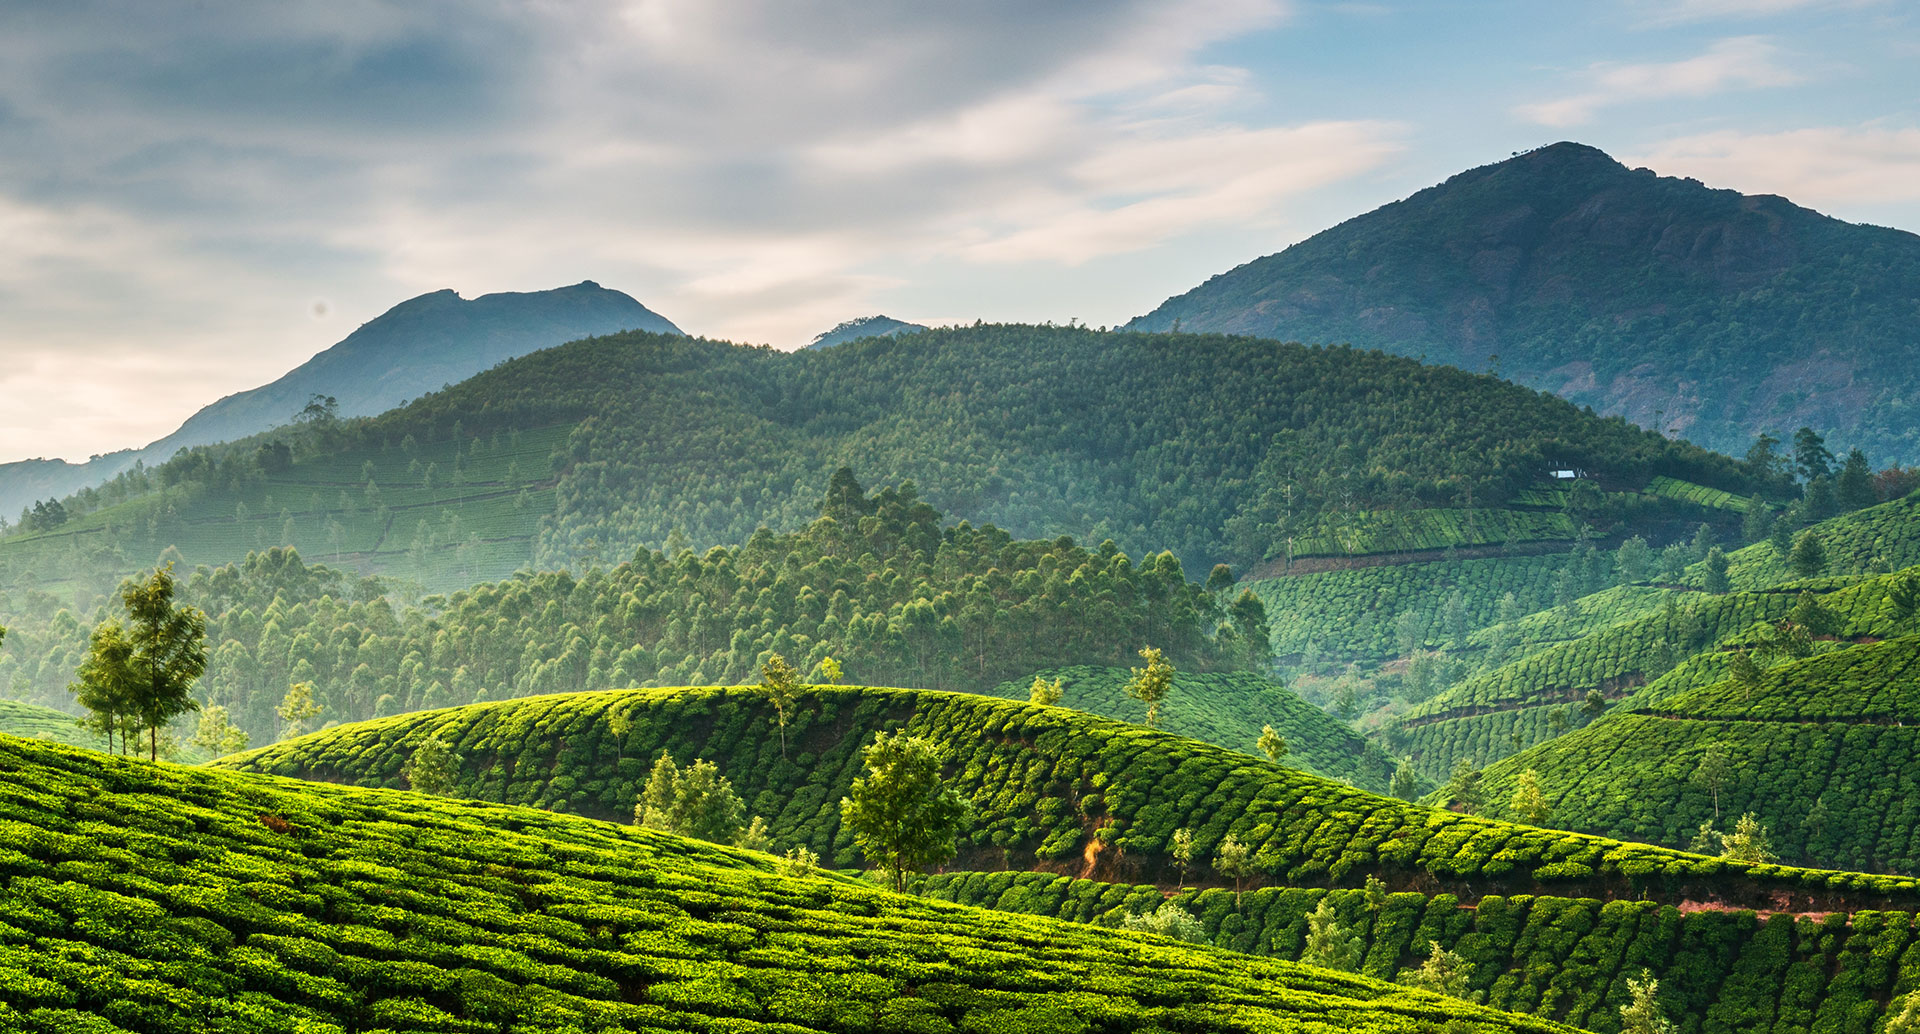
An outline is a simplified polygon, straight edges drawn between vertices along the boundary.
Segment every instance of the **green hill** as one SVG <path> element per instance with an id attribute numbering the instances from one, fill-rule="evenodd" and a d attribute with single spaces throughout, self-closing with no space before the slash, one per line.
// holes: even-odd
<path id="1" fill-rule="evenodd" d="M 1148 937 L 889 894 L 840 878 L 775 876 L 770 858 L 625 827 L 516 808 L 133 762 L 0 736 L 0 882 L 0 1028 L 26 1032 L 377 1031 L 1069 1031 L 1342 1029 L 1390 1034 L 1439 1026 L 1474 1034 L 1560 1030 L 1548 1023 L 1355 977 Z"/>
<path id="2" fill-rule="evenodd" d="M 1913 407 L 1920 364 L 1920 237 L 1899 230 L 1843 223 L 1771 196 L 1748 196 L 1621 165 L 1594 148 L 1562 142 L 1468 172 L 1213 278 L 1128 324 L 1130 330 L 1247 333 L 1280 339 L 1345 342 L 1481 369 L 1491 365 L 1522 382 L 1643 424 L 1675 428 L 1695 441 L 1738 454 L 1763 430 L 1782 436 L 1805 424 L 1883 461 L 1920 459 L 1920 434 Z"/>
<path id="3" fill-rule="evenodd" d="M 72 714 L 10 700 L 0 700 L 0 733 L 20 738 L 47 740 L 97 750 L 104 749 L 104 739 L 97 734 L 80 727 Z"/>
<path id="4" fill-rule="evenodd" d="M 1789 859 L 1879 871 L 1912 872 L 1920 863 L 1920 790 L 1913 764 L 1920 740 L 1920 637 L 1910 635 L 1813 656 L 1770 669 L 1752 689 L 1727 678 L 1616 714 L 1577 732 L 1506 760 L 1489 771 L 1489 794 L 1502 801 L 1522 769 L 1537 769 L 1558 826 L 1658 842 L 1686 843 L 1702 822 L 1713 820 L 1715 803 L 1708 787 L 1693 777 L 1711 746 L 1724 747 L 1732 773 L 1719 797 L 1719 829 L 1729 830 L 1735 817 L 1751 811 L 1768 827 L 1774 851 Z"/>
<path id="5" fill-rule="evenodd" d="M 456 786 L 461 795 L 609 818 L 629 818 L 648 770 L 660 752 L 715 761 L 753 811 L 766 817 L 776 843 L 805 843 L 835 865 L 856 861 L 836 806 L 860 767 L 858 752 L 880 730 L 898 728 L 935 741 L 948 755 L 950 783 L 973 802 L 975 816 L 952 869 L 1031 868 L 1118 881 L 1174 883 L 1168 844 L 1175 829 L 1193 830 L 1195 880 L 1202 885 L 1228 884 L 1205 862 L 1229 833 L 1253 849 L 1253 886 L 1358 886 L 1375 874 L 1393 888 L 1454 893 L 1471 902 L 1486 894 L 1542 893 L 1807 910 L 1920 906 L 1920 883 L 1911 878 L 1746 865 L 1659 848 L 1486 820 L 1407 804 L 1224 749 L 1069 710 L 970 695 L 848 687 L 811 690 L 784 732 L 792 754 L 784 758 L 772 708 L 755 689 L 690 688 L 561 695 L 404 716 L 341 727 L 221 760 L 221 766 L 363 785 L 395 785 L 414 744 L 438 735 L 467 759 Z"/>
<path id="6" fill-rule="evenodd" d="M 1272 888 L 1248 892 L 1237 906 L 1231 890 L 1207 888 L 1174 899 L 1200 920 L 1210 939 L 1237 949 L 1297 960 L 1305 947 L 1308 917 L 1324 897 L 1333 903 L 1340 921 L 1364 937 L 1360 973 L 1387 978 L 1424 960 L 1431 940 L 1460 955 L 1469 968 L 1468 986 L 1493 1007 L 1532 1014 L 1608 1034 L 1620 1029 L 1618 1007 L 1628 1001 L 1626 982 L 1648 969 L 1661 982 L 1661 998 L 1681 1034 L 1765 1029 L 1780 1034 L 1872 1034 L 1905 992 L 1920 982 L 1920 953 L 1915 952 L 1913 911 L 1867 911 L 1819 916 L 1680 908 L 1659 902 L 1550 897 L 1490 897 L 1465 907 L 1451 894 L 1395 893 L 1374 907 L 1362 891 Z M 928 895 L 1008 911 L 1108 924 L 1157 906 L 1162 897 L 1158 887 L 1110 884 L 1042 873 L 972 872 L 935 877 Z"/>
<path id="7" fill-rule="evenodd" d="M 520 357 L 374 420 L 299 426 L 235 445 L 197 451 L 68 500 L 66 522 L 0 538 L 0 579 L 21 588 L 124 574 L 175 545 L 188 564 L 233 562 L 264 546 L 293 545 L 304 555 L 445 590 L 533 568 L 615 562 L 682 538 L 694 548 L 745 542 L 758 528 L 795 529 L 814 516 L 815 487 L 844 465 L 869 482 L 913 482 L 943 512 L 1033 538 L 1111 539 L 1133 555 L 1172 549 L 1202 574 L 1219 561 L 1241 569 L 1290 556 L 1376 554 L 1523 543 L 1564 548 L 1581 520 L 1602 532 L 1643 526 L 1658 537 L 1677 520 L 1738 521 L 1712 504 L 1644 490 L 1666 476 L 1742 494 L 1778 488 L 1733 461 L 1494 379 L 1377 353 L 1212 336 L 1105 334 L 1081 328 L 978 325 L 792 353 L 642 332 L 593 339 Z M 1590 472 L 1583 493 L 1553 489 L 1545 476 L 1560 464 Z"/>
<path id="8" fill-rule="evenodd" d="M 1270 723 L 1290 747 L 1283 764 L 1344 781 L 1376 793 L 1386 794 L 1396 765 L 1394 759 L 1344 724 L 1303 700 L 1273 678 L 1250 672 L 1203 673 L 1177 672 L 1166 700 L 1161 725 L 1167 732 L 1252 754 L 1263 727 Z M 1049 669 L 1002 683 L 987 691 L 994 696 L 1027 700 L 1032 678 L 1058 679 L 1062 685 L 1062 706 L 1134 723 L 1144 722 L 1145 706 L 1125 693 L 1129 669 L 1079 666 Z"/>
<path id="9" fill-rule="evenodd" d="M 224 705 L 257 745 L 273 741 L 282 730 L 275 712 L 291 682 L 312 682 L 322 724 L 536 693 L 635 685 L 755 681 L 768 653 L 781 652 L 807 676 L 832 655 L 850 678 L 979 691 L 1022 672 L 1069 663 L 1123 664 L 1150 643 L 1187 671 L 1257 666 L 1265 630 L 1260 605 L 1190 583 L 1170 553 L 1131 560 L 1108 543 L 1089 550 L 1068 539 L 1020 541 L 993 527 L 952 526 L 907 487 L 868 494 L 842 476 L 805 530 L 781 535 L 762 531 L 735 549 L 641 553 L 615 568 L 525 575 L 401 608 L 378 582 L 357 581 L 279 548 L 252 555 L 241 564 L 197 571 L 185 582 L 184 599 L 208 612 L 210 664 L 198 690 L 202 703 Z M 30 702 L 61 705 L 102 601 L 77 614 L 41 597 L 0 600 L 0 621 L 13 626 L 0 663 L 0 680 Z"/>

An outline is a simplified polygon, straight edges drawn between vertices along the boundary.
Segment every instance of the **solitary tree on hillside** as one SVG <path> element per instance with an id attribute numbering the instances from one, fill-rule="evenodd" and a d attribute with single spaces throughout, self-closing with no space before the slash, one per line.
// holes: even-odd
<path id="1" fill-rule="evenodd" d="M 1707 746 L 1693 775 L 1693 781 L 1708 791 L 1712 797 L 1714 808 L 1714 820 L 1718 820 L 1720 816 L 1720 796 L 1731 774 L 1731 753 L 1726 743 L 1717 741 Z"/>
<path id="2" fill-rule="evenodd" d="M 1813 577 L 1821 573 L 1826 565 L 1826 556 L 1824 548 L 1817 534 L 1811 528 L 1801 532 L 1795 537 L 1789 558 L 1789 565 L 1795 574 L 1803 578 Z"/>
<path id="3" fill-rule="evenodd" d="M 436 734 L 429 737 L 415 748 L 403 772 L 411 790 L 437 796 L 447 796 L 455 787 L 462 759 L 449 745 Z"/>
<path id="4" fill-rule="evenodd" d="M 717 843 L 735 843 L 747 827 L 744 803 L 713 762 L 698 759 L 682 770 L 669 754 L 663 751 L 657 760 L 635 809 L 635 823 L 651 828 Z"/>
<path id="5" fill-rule="evenodd" d="M 210 758 L 215 758 L 246 749 L 249 737 L 246 733 L 232 724 L 228 709 L 221 705 L 212 705 L 202 709 L 196 731 L 191 741 L 192 745 Z"/>
<path id="6" fill-rule="evenodd" d="M 1058 706 L 1063 696 L 1062 678 L 1047 680 L 1039 675 L 1035 675 L 1029 687 L 1029 698 L 1031 703 L 1046 706 Z"/>
<path id="7" fill-rule="evenodd" d="M 1283 737 L 1269 724 L 1263 726 L 1262 732 L 1257 741 L 1258 748 L 1268 757 L 1270 761 L 1277 764 L 1289 751 L 1288 745 Z"/>
<path id="8" fill-rule="evenodd" d="M 1190 829 L 1183 827 L 1174 831 L 1170 839 L 1170 856 L 1178 868 L 1180 888 L 1184 889 L 1187 872 L 1192 862 L 1194 846 L 1192 833 Z"/>
<path id="9" fill-rule="evenodd" d="M 1470 759 L 1462 757 L 1456 761 L 1451 771 L 1449 781 L 1444 790 L 1446 806 L 1470 815 L 1479 813 L 1486 805 L 1482 783 L 1483 773 Z"/>
<path id="10" fill-rule="evenodd" d="M 783 759 L 787 758 L 787 746 L 785 732 L 791 713 L 797 702 L 800 688 L 798 672 L 779 653 L 773 653 L 761 666 L 760 690 L 774 710 L 779 731 Z"/>
<path id="11" fill-rule="evenodd" d="M 1146 707 L 1145 725 L 1149 728 L 1156 728 L 1161 705 L 1168 693 L 1175 670 L 1172 664 L 1165 660 L 1161 650 L 1150 646 L 1141 649 L 1138 654 L 1147 662 L 1145 668 L 1130 668 L 1132 677 L 1124 688 L 1129 696 L 1143 703 Z"/>
<path id="12" fill-rule="evenodd" d="M 1509 806 L 1510 817 L 1515 821 L 1534 826 L 1544 826 L 1550 821 L 1551 809 L 1545 800 L 1536 769 L 1528 768 L 1521 773 L 1516 782 L 1516 787 Z"/>
<path id="13" fill-rule="evenodd" d="M 1723 595 L 1731 589 L 1728 574 L 1729 563 L 1725 554 L 1717 545 L 1708 550 L 1704 563 L 1703 588 L 1708 594 Z"/>
<path id="14" fill-rule="evenodd" d="M 132 662 L 133 646 L 121 622 L 110 619 L 96 626 L 90 635 L 88 648 L 78 667 L 75 680 L 69 687 L 80 705 L 88 710 L 88 716 L 82 724 L 102 734 L 112 750 L 118 734 L 120 752 L 125 754 L 129 737 L 136 734 Z"/>
<path id="15" fill-rule="evenodd" d="M 1236 909 L 1241 905 L 1245 879 L 1256 872 L 1251 856 L 1251 849 L 1230 832 L 1221 842 L 1217 850 L 1213 865 L 1216 872 L 1234 880 Z"/>
<path id="16" fill-rule="evenodd" d="M 841 800 L 841 815 L 865 858 L 878 864 L 889 877 L 894 891 L 904 891 L 908 874 L 946 862 L 956 854 L 956 835 L 971 813 L 970 806 L 940 774 L 941 756 L 932 742 L 897 731 L 889 735 L 879 733 L 863 754 L 867 774 L 854 780 L 849 796 Z"/>
<path id="17" fill-rule="evenodd" d="M 1307 964 L 1350 972 L 1358 969 L 1364 950 L 1364 942 L 1360 931 L 1342 922 L 1332 904 L 1331 895 L 1322 897 L 1314 911 L 1309 914 L 1307 933 L 1303 952 L 1300 961 Z"/>
<path id="18" fill-rule="evenodd" d="M 842 666 L 838 660 L 829 656 L 822 659 L 818 665 L 821 683 L 829 685 L 838 685 L 843 682 L 844 676 Z"/>
<path id="19" fill-rule="evenodd" d="M 1905 621 L 1913 617 L 1920 608 L 1920 576 L 1913 573 L 1906 573 L 1889 581 L 1887 593 L 1888 602 L 1895 618 L 1900 621 Z"/>
<path id="20" fill-rule="evenodd" d="M 1729 676 L 1734 685 L 1741 689 L 1744 701 L 1750 701 L 1754 690 L 1759 687 L 1762 680 L 1762 672 L 1748 651 L 1740 651 L 1733 654 L 1729 662 Z"/>
<path id="21" fill-rule="evenodd" d="M 1391 778 L 1389 789 L 1392 796 L 1401 800 L 1412 801 L 1418 796 L 1418 776 L 1410 761 L 1404 759 L 1396 768 Z"/>
<path id="22" fill-rule="evenodd" d="M 1808 427 L 1803 426 L 1795 434 L 1793 440 L 1795 471 L 1803 481 L 1812 482 L 1831 475 L 1834 456 L 1825 446 L 1823 437 Z"/>
<path id="23" fill-rule="evenodd" d="M 1733 832 L 1722 837 L 1721 856 L 1727 859 L 1758 864 L 1774 861 L 1776 856 L 1771 851 L 1768 830 L 1752 812 L 1743 814 L 1736 822 Z"/>
<path id="24" fill-rule="evenodd" d="M 1458 954 L 1441 946 L 1438 941 L 1429 939 L 1429 956 L 1419 968 L 1402 970 L 1396 979 L 1400 984 L 1469 1001 L 1479 1001 L 1482 993 L 1470 990 L 1471 966 Z"/>
<path id="25" fill-rule="evenodd" d="M 1673 1022 L 1667 1019 L 1657 1000 L 1658 981 L 1652 977 L 1650 971 L 1644 969 L 1638 981 L 1629 978 L 1627 984 L 1631 1001 L 1620 1008 L 1622 1018 L 1620 1034 L 1677 1034 L 1678 1028 Z"/>
<path id="26" fill-rule="evenodd" d="M 205 614 L 175 601 L 176 585 L 169 565 L 157 569 L 144 580 L 130 580 L 122 585 L 118 594 L 128 614 L 125 626 L 112 619 L 97 629 L 81 667 L 76 688 L 83 704 L 98 715 L 97 705 L 105 706 L 123 728 L 130 719 L 149 733 L 150 760 L 157 760 L 160 729 L 178 716 L 199 708 L 189 692 L 206 667 Z"/>
<path id="27" fill-rule="evenodd" d="M 298 682 L 291 685 L 276 713 L 282 722 L 281 739 L 290 739 L 303 735 L 307 730 L 307 723 L 321 713 L 321 709 L 314 700 L 312 683 Z"/>

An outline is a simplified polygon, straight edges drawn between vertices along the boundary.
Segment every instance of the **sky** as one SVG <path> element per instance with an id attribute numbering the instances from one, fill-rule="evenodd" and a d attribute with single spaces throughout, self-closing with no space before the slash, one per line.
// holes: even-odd
<path id="1" fill-rule="evenodd" d="M 832 0 L 294 0 L 9 0 L 0 7 L 0 461 L 36 456 L 81 458 L 158 439 L 208 401 L 272 380 L 403 299 L 449 287 L 468 297 L 593 281 L 627 292 L 691 333 L 792 349 L 844 319 L 878 313 L 934 325 L 983 320 L 1119 324 L 1216 274 L 1462 171 L 1559 139 L 1594 144 L 1630 165 L 1793 200 L 1848 220 L 1920 230 L 1920 6 L 1905 0 L 1480 0 L 1337 3 L 1308 0 L 981 0 L 959 4 Z"/>

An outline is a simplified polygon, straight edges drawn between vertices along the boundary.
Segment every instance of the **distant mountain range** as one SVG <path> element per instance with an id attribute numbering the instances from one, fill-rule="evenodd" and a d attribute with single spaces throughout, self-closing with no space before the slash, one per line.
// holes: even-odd
<path id="1" fill-rule="evenodd" d="M 1307 342 L 1347 343 L 1489 371 L 1738 455 L 1763 430 L 1784 438 L 1803 424 L 1824 431 L 1839 447 L 1861 446 L 1875 463 L 1920 461 L 1920 235 L 1843 222 L 1769 195 L 1751 196 L 1626 167 L 1592 147 L 1563 142 L 1468 172 L 1213 278 L 1126 325 L 1129 330 L 1239 333 Z"/>
<path id="2" fill-rule="evenodd" d="M 682 335 L 682 330 L 627 295 L 587 280 L 577 285 L 540 292 L 488 294 L 468 301 L 449 288 L 404 301 L 274 382 L 222 398 L 194 414 L 175 432 L 145 447 L 108 454 L 84 463 L 39 459 L 0 464 L 0 514 L 11 516 L 36 500 L 59 497 L 105 481 L 143 461 L 150 466 L 169 458 L 182 448 L 238 439 L 291 421 L 314 395 L 331 396 L 341 417 L 376 415 L 422 394 L 465 379 L 504 360 L 577 339 L 631 330 Z"/>
<path id="3" fill-rule="evenodd" d="M 817 336 L 806 348 L 819 349 L 835 346 L 853 340 L 872 337 L 886 337 L 927 330 L 926 326 L 899 320 L 883 315 L 875 315 L 848 320 Z"/>

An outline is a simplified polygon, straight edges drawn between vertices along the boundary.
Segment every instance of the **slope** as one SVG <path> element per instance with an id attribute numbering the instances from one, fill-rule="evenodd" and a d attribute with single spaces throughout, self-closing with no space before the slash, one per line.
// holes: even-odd
<path id="1" fill-rule="evenodd" d="M 1558 826 L 1658 842 L 1686 843 L 1707 820 L 1729 830 L 1735 816 L 1750 812 L 1768 827 L 1773 850 L 1790 859 L 1876 871 L 1910 872 L 1920 863 L 1920 791 L 1912 762 L 1920 743 L 1920 639 L 1911 634 L 1793 661 L 1768 670 L 1753 688 L 1725 677 L 1668 699 L 1623 709 L 1577 732 L 1506 760 L 1489 771 L 1489 792 L 1496 800 L 1512 793 L 1512 782 L 1524 769 L 1537 769 Z M 1695 777 L 1711 747 L 1724 750 L 1729 774 L 1716 802 L 1711 784 Z"/>
<path id="2" fill-rule="evenodd" d="M 805 348 L 820 349 L 832 347 L 851 341 L 869 337 L 885 337 L 928 330 L 926 326 L 899 320 L 883 315 L 875 315 L 847 320 L 816 336 Z"/>
<path id="3" fill-rule="evenodd" d="M 6 911 L 0 930 L 0 1026 L 17 1031 L 415 1031 L 744 1030 L 823 1031 L 1347 1029 L 1384 1034 L 1449 1022 L 1473 1034 L 1556 1031 L 1554 1025 L 1331 972 L 1080 926 L 891 895 L 839 878 L 774 876 L 770 858 L 618 826 L 521 809 L 136 763 L 0 736 L 0 874 Z"/>
<path id="4" fill-rule="evenodd" d="M 104 739 L 99 735 L 81 727 L 72 714 L 11 700 L 0 700 L 0 733 L 20 738 L 45 740 L 98 750 L 104 748 Z"/>
<path id="5" fill-rule="evenodd" d="M 1912 405 L 1920 370 L 1920 237 L 1897 230 L 1843 223 L 1769 195 L 1750 196 L 1622 166 L 1595 148 L 1562 142 L 1465 173 L 1213 278 L 1128 324 L 1128 330 L 1248 333 L 1283 339 L 1343 341 L 1480 369 L 1492 365 L 1525 383 L 1649 426 L 1671 427 L 1708 446 L 1737 453 L 1761 430 L 1779 434 L 1805 424 L 1882 459 L 1920 459 L 1920 433 Z"/>
<path id="6" fill-rule="evenodd" d="M 1263 727 L 1270 723 L 1286 742 L 1290 751 L 1282 762 L 1377 793 L 1386 794 L 1397 762 L 1369 741 L 1270 677 L 1251 672 L 1203 673 L 1179 671 L 1163 704 L 1162 727 L 1169 733 L 1253 754 Z M 1144 720 L 1144 705 L 1125 694 L 1130 670 L 1116 667 L 1078 666 L 1048 669 L 999 684 L 986 692 L 1004 698 L 1027 699 L 1033 677 L 1061 681 L 1063 706 L 1135 724 Z"/>
<path id="7" fill-rule="evenodd" d="M 1098 333 L 1084 329 L 980 325 L 790 353 L 661 335 L 618 334 L 524 356 L 374 420 L 290 434 L 241 448 L 192 454 L 77 503 L 69 526 L 0 538 L 0 565 L 46 572 L 147 558 L 176 543 L 189 563 L 232 561 L 265 542 L 446 588 L 458 583 L 459 547 L 528 549 L 534 568 L 624 560 L 642 545 L 742 543 L 760 527 L 795 528 L 815 514 L 813 489 L 843 465 L 870 482 L 914 482 L 943 511 L 1034 538 L 1110 539 L 1133 555 L 1172 549 L 1201 573 L 1220 561 L 1242 570 L 1307 554 L 1354 555 L 1529 541 L 1565 548 L 1582 520 L 1602 535 L 1677 519 L 1727 521 L 1724 510 L 1640 491 L 1664 475 L 1747 495 L 1769 485 L 1738 463 L 1490 378 L 1374 353 L 1228 338 Z M 1542 484 L 1551 463 L 1589 470 L 1588 491 L 1559 493 Z M 546 460 L 504 461 L 515 435 L 549 444 Z"/>
<path id="8" fill-rule="evenodd" d="M 771 707 L 756 689 L 709 687 L 570 694 L 406 715 L 332 729 L 220 760 L 220 766 L 363 785 L 394 785 L 415 744 L 437 735 L 465 756 L 457 793 L 608 818 L 627 818 L 659 752 L 714 761 L 752 810 L 766 817 L 775 842 L 805 844 L 835 865 L 857 858 L 836 806 L 860 768 L 859 752 L 879 731 L 896 728 L 930 739 L 948 755 L 948 782 L 973 802 L 974 818 L 953 868 L 1034 869 L 1111 880 L 1172 884 L 1176 869 L 1167 851 L 1175 829 L 1192 829 L 1195 878 L 1204 885 L 1232 884 L 1204 862 L 1230 833 L 1252 849 L 1251 886 L 1358 886 L 1375 874 L 1393 888 L 1454 893 L 1471 902 L 1486 894 L 1547 893 L 1563 896 L 1631 897 L 1807 911 L 1920 906 L 1920 883 L 1911 878 L 1744 865 L 1661 848 L 1544 830 L 1418 807 L 1225 749 L 1073 711 L 971 695 L 855 687 L 814 687 L 792 714 L 782 735 Z"/>
<path id="9" fill-rule="evenodd" d="M 61 497 L 102 482 L 140 463 L 152 468 L 170 459 L 182 448 L 240 439 L 293 421 L 315 395 L 335 398 L 338 417 L 369 416 L 468 377 L 507 359 L 582 338 L 628 330 L 681 334 L 677 328 L 624 293 L 585 283 L 541 292 L 488 294 L 468 301 L 449 289 L 406 300 L 361 326 L 343 340 L 270 383 L 218 399 L 191 416 L 179 429 L 143 448 L 120 451 L 80 465 L 48 460 L 0 464 L 0 513 L 11 514 L 36 500 Z"/>

